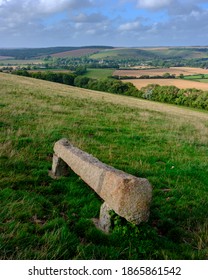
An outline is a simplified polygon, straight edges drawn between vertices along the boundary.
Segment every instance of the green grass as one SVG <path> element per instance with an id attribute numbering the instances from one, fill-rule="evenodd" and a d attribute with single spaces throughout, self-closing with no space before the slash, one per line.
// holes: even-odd
<path id="1" fill-rule="evenodd" d="M 208 79 L 197 79 L 197 81 L 201 82 L 208 83 Z"/>
<path id="2" fill-rule="evenodd" d="M 114 69 L 87 69 L 87 73 L 84 76 L 94 79 L 104 79 L 109 77 L 110 75 L 111 77 L 114 71 Z"/>
<path id="3" fill-rule="evenodd" d="M 1 148 L 0 153 L 1 159 L 0 224 L 1 228 L 0 243 L 1 259 L 208 259 L 208 223 L 207 216 L 208 202 L 207 197 L 208 175 L 208 114 L 167 105 L 131 98 L 86 90 L 29 78 L 0 73 L 1 116 L 0 127 Z M 83 181 L 72 172 L 69 177 L 53 180 L 48 175 L 52 162 L 53 146 L 56 141 L 63 137 L 67 138 L 76 146 L 95 156 L 105 163 L 140 177 L 148 178 L 153 187 L 153 197 L 149 222 L 134 226 L 113 214 L 113 227 L 110 235 L 106 235 L 95 228 L 90 218 L 99 217 L 99 209 L 102 201 Z"/>
<path id="4" fill-rule="evenodd" d="M 208 74 L 199 74 L 197 75 L 192 75 L 184 76 L 184 79 L 189 80 L 201 82 L 207 83 L 208 81 Z"/>

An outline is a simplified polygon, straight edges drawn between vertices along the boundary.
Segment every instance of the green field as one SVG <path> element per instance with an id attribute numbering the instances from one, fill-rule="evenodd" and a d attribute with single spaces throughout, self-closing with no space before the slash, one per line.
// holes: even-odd
<path id="1" fill-rule="evenodd" d="M 84 76 L 94 79 L 103 79 L 108 78 L 108 77 L 113 75 L 114 69 L 107 69 L 103 68 L 105 69 L 87 69 L 87 73 Z"/>
<path id="2" fill-rule="evenodd" d="M 208 83 L 208 79 L 198 79 L 197 81 L 201 82 Z"/>
<path id="3" fill-rule="evenodd" d="M 191 80 L 201 82 L 207 83 L 208 81 L 208 74 L 197 74 L 199 75 L 194 75 L 184 76 L 184 79 L 189 80 Z"/>
<path id="4" fill-rule="evenodd" d="M 0 245 L 1 259 L 77 259 L 109 259 L 208 259 L 208 221 L 207 216 L 208 202 L 207 197 L 208 175 L 208 113 L 139 99 L 82 89 L 35 79 L 0 73 L 1 143 L 0 155 L 1 159 L 0 221 L 1 225 Z M 153 186 L 153 197 L 149 222 L 135 226 L 114 214 L 111 233 L 107 235 L 96 229 L 90 218 L 98 217 L 101 200 L 81 179 L 71 172 L 69 177 L 54 180 L 47 175 L 51 167 L 54 142 L 64 137 L 69 139 L 73 144 L 96 157 L 105 163 L 139 177 L 147 178 Z"/>

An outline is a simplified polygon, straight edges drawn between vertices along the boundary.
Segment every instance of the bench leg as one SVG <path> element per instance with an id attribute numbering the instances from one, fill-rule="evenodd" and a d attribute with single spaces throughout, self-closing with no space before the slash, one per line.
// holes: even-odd
<path id="1" fill-rule="evenodd" d="M 103 231 L 103 232 L 108 234 L 110 232 L 111 222 L 111 218 L 109 212 L 111 210 L 112 210 L 106 203 L 105 201 L 101 206 L 100 208 L 100 212 L 99 219 L 95 218 L 92 219 L 92 220 L 94 224 L 99 230 Z"/>
<path id="2" fill-rule="evenodd" d="M 111 218 L 109 212 L 111 210 L 112 210 L 107 204 L 105 201 L 101 206 L 100 211 L 99 222 L 99 226 L 104 232 L 109 233 L 111 225 Z"/>
<path id="3" fill-rule="evenodd" d="M 57 178 L 63 176 L 67 176 L 69 172 L 69 168 L 67 164 L 59 157 L 55 154 L 53 156 L 52 169 L 53 170 L 49 171 L 49 175 L 53 178 Z"/>

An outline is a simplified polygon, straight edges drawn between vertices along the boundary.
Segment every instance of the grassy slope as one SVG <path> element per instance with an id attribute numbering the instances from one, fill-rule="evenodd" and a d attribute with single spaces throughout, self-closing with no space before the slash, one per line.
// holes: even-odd
<path id="1" fill-rule="evenodd" d="M 93 54 L 91 57 L 95 59 L 106 59 L 115 60 L 115 59 L 132 58 L 148 59 L 159 58 L 163 59 L 176 58 L 190 59 L 199 58 L 207 58 L 207 54 L 208 52 L 200 51 L 200 49 L 188 48 L 157 48 L 153 49 L 149 48 L 143 48 L 139 49 L 135 48 L 127 49 L 129 48 L 125 48 L 121 49 L 116 49 L 108 51 L 100 52 L 96 54 Z"/>
<path id="2" fill-rule="evenodd" d="M 208 257 L 208 223 L 207 219 L 208 153 L 208 114 L 182 108 L 120 96 L 70 87 L 58 84 L 0 73 L 0 86 L 2 118 L 1 123 L 1 199 L 1 230 L 0 242 L 2 259 L 171 259 L 204 259 Z M 148 178 L 153 186 L 153 199 L 149 223 L 135 227 L 116 217 L 115 226 L 111 235 L 107 236 L 95 229 L 90 219 L 99 215 L 100 199 L 74 174 L 67 178 L 52 180 L 48 175 L 48 171 L 51 167 L 51 159 L 54 142 L 65 136 L 75 145 L 94 155 L 104 162 L 137 176 Z"/>

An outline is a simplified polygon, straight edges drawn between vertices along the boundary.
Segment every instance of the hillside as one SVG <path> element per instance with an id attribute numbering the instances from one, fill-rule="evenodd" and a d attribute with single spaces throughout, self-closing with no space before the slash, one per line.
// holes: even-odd
<path id="1" fill-rule="evenodd" d="M 208 113 L 129 97 L 82 89 L 35 79 L 0 73 L 1 143 L 1 189 L 0 194 L 1 204 L 1 259 L 145 259 L 208 259 L 208 249 L 207 190 L 208 180 L 208 126 Z M 139 177 L 147 178 L 153 186 L 153 198 L 149 223 L 133 226 L 114 214 L 112 233 L 108 236 L 96 229 L 91 221 L 92 217 L 98 217 L 101 200 L 72 172 L 69 177 L 53 180 L 48 175 L 48 171 L 51 167 L 54 142 L 64 137 L 69 139 L 73 144 L 108 164 Z"/>
<path id="2" fill-rule="evenodd" d="M 93 59 L 97 59 L 114 60 L 118 60 L 127 59 L 125 60 L 132 59 L 144 59 L 146 60 L 158 58 L 156 57 L 158 56 L 151 52 L 146 49 L 128 48 L 116 48 L 112 50 L 107 50 L 100 52 L 96 54 L 91 55 L 92 60 Z"/>
<path id="3" fill-rule="evenodd" d="M 61 57 L 59 58 L 66 57 L 80 57 L 96 53 L 100 51 L 100 49 L 98 48 L 81 48 L 73 50 L 57 53 L 54 53 L 50 55 L 53 57 Z"/>
<path id="4" fill-rule="evenodd" d="M 15 59 L 31 59 L 49 56 L 52 55 L 56 55 L 54 56 L 61 57 L 66 56 L 66 52 L 68 52 L 71 54 L 70 52 L 75 51 L 85 53 L 87 52 L 83 50 L 86 50 L 87 48 L 88 52 L 87 53 L 91 53 L 100 50 L 106 49 L 110 49 L 113 47 L 107 46 L 92 46 L 86 47 L 82 46 L 84 47 L 55 47 L 37 48 L 33 48 L 5 49 L 0 49 L 0 56 L 5 57 L 9 57 Z M 91 52 L 89 51 L 91 48 Z"/>
<path id="5" fill-rule="evenodd" d="M 201 48 L 187 47 L 188 48 L 180 47 L 177 48 L 173 47 L 159 47 L 157 48 L 116 48 L 112 50 L 109 50 L 101 52 L 92 55 L 91 58 L 96 59 L 101 59 L 116 60 L 127 59 L 125 60 L 132 59 L 140 59 L 146 61 L 154 59 L 189 59 L 208 59 L 208 47 Z"/>
<path id="6" fill-rule="evenodd" d="M 61 57 L 73 56 L 77 57 L 91 54 L 91 58 L 94 59 L 120 60 L 125 58 L 126 60 L 139 59 L 147 61 L 157 59 L 208 59 L 208 47 L 177 47 L 179 48 L 174 47 L 142 48 L 116 48 L 109 46 L 83 46 L 81 47 L 57 47 L 35 48 L 4 49 L 0 49 L 0 55 L 1 59 L 8 57 L 15 59 L 31 59 L 50 56 Z"/>

